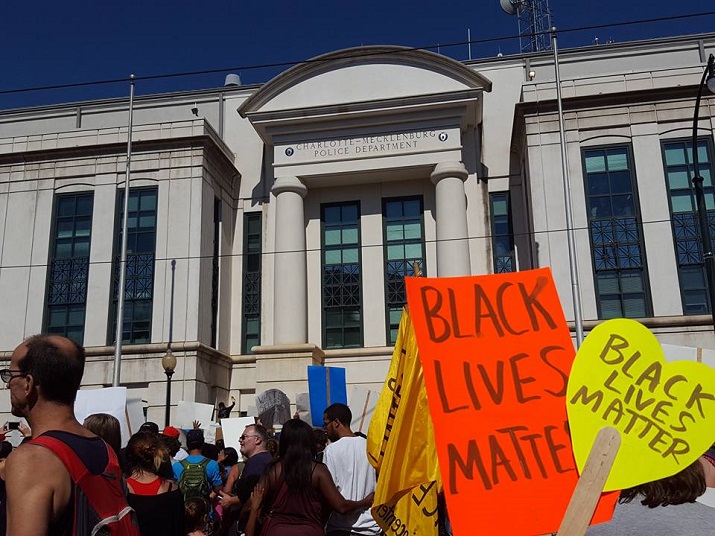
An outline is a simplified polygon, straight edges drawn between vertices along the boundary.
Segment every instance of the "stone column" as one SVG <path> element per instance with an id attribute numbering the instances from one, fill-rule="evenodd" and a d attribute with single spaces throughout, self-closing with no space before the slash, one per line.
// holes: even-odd
<path id="1" fill-rule="evenodd" d="M 307 187 L 296 177 L 284 177 L 276 179 L 271 191 L 276 197 L 276 228 L 274 276 L 274 345 L 307 343 L 307 276 L 306 237 L 303 200 L 307 193 Z"/>
<path id="2" fill-rule="evenodd" d="M 464 183 L 468 174 L 463 162 L 454 161 L 438 163 L 431 175 L 431 181 L 435 185 L 436 201 L 437 275 L 442 277 L 471 275 L 467 227 L 466 202 Z"/>

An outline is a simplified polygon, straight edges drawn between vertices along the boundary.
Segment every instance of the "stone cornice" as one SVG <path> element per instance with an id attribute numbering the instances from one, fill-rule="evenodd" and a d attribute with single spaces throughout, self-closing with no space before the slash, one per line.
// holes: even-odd
<path id="1" fill-rule="evenodd" d="M 127 131 L 126 127 L 117 128 L 82 130 L 41 135 L 41 141 L 35 141 L 36 136 L 22 136 L 0 140 L 0 165 L 33 162 L 90 156 L 106 156 L 126 153 L 126 143 Z M 236 178 L 240 176 L 235 163 L 235 156 L 225 143 L 206 120 L 201 119 L 185 122 L 161 123 L 135 126 L 132 135 L 132 152 L 136 153 L 179 148 L 201 147 L 234 170 Z"/>

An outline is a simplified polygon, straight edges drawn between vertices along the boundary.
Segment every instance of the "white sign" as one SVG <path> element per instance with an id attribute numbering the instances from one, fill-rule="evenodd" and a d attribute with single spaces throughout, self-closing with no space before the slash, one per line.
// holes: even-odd
<path id="1" fill-rule="evenodd" d="M 184 429 L 192 429 L 194 420 L 201 423 L 201 427 L 205 429 L 209 426 L 212 421 L 212 417 L 214 409 L 213 405 L 195 402 L 185 401 L 179 401 L 177 406 L 176 417 L 176 427 Z"/>
<path id="2" fill-rule="evenodd" d="M 379 392 L 372 391 L 355 385 L 351 390 L 348 397 L 348 406 L 350 407 L 353 417 L 351 424 L 351 430 L 354 432 L 360 432 L 367 434 L 370 422 L 379 396 Z"/>
<path id="3" fill-rule="evenodd" d="M 309 393 L 300 393 L 296 395 L 296 410 L 300 419 L 307 423 L 312 425 L 312 419 L 310 411 L 310 397 Z"/>
<path id="4" fill-rule="evenodd" d="M 666 360 L 671 361 L 685 360 L 701 362 L 715 369 L 715 350 L 667 344 L 661 344 Z"/>
<path id="5" fill-rule="evenodd" d="M 126 404 L 128 420 L 129 435 L 132 435 L 138 431 L 141 426 L 145 421 L 143 403 L 142 398 L 128 398 Z"/>
<path id="6" fill-rule="evenodd" d="M 74 408 L 76 418 L 81 424 L 88 416 L 99 413 L 103 413 L 111 415 L 119 420 L 123 447 L 125 446 L 132 434 L 129 427 L 129 421 L 127 407 L 127 391 L 126 387 L 112 387 L 99 389 L 79 390 L 76 397 Z M 141 420 L 136 428 L 135 433 L 143 420 L 143 414 Z M 134 425 L 138 423 L 131 423 Z"/>
<path id="7" fill-rule="evenodd" d="M 234 447 L 238 453 L 240 449 L 239 438 L 246 426 L 255 424 L 255 417 L 241 417 L 239 418 L 233 418 L 221 419 L 221 425 L 223 438 L 225 447 Z"/>

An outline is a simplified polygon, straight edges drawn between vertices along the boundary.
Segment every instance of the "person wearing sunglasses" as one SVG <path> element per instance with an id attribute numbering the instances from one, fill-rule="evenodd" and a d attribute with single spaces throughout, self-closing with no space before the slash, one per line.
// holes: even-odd
<path id="1" fill-rule="evenodd" d="M 233 478 L 231 473 L 239 471 L 238 464 L 234 466 L 229 474 L 227 483 L 236 481 L 229 489 L 225 488 L 220 503 L 224 511 L 224 522 L 230 525 L 228 532 L 229 536 L 241 534 L 246 524 L 249 512 L 246 506 L 253 490 L 259 479 L 273 461 L 273 457 L 267 448 L 270 437 L 265 427 L 259 424 L 247 425 L 239 439 L 240 452 L 247 460 L 239 478 Z"/>

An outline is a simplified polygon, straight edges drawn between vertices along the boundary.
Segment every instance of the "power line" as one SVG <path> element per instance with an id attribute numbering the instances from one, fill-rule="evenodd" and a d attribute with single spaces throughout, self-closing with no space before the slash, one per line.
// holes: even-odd
<path id="1" fill-rule="evenodd" d="M 567 228 L 553 228 L 547 230 L 518 232 L 509 234 L 514 240 L 525 238 L 535 240 L 547 235 L 566 232 Z M 495 235 L 490 233 L 482 235 L 470 235 L 463 238 L 441 239 L 423 239 L 424 246 L 445 242 L 484 240 L 491 240 L 496 237 L 508 236 L 503 234 Z M 169 262 L 173 260 L 181 261 L 204 260 L 214 259 L 214 255 L 185 255 L 187 256 L 154 257 L 154 262 Z M 261 252 L 261 257 L 265 258 L 284 254 L 303 253 L 322 253 L 324 248 L 304 248 L 278 252 Z M 0 266 L 0 270 L 11 269 L 49 268 L 50 263 L 43 263 L 8 265 Z M 647 226 L 668 223 L 672 225 L 673 219 L 662 219 L 637 222 L 636 226 L 642 230 Z M 239 258 L 256 254 L 248 253 L 230 253 L 217 255 L 219 260 Z M 391 244 L 386 243 L 372 243 L 355 245 L 357 248 L 363 250 L 375 248 L 384 248 Z M 90 261 L 88 266 L 97 266 L 115 264 L 115 259 L 105 261 Z M 573 228 L 574 231 L 589 232 L 591 228 L 582 226 Z"/>
<path id="2" fill-rule="evenodd" d="M 300 64 L 322 63 L 334 61 L 340 57 L 333 57 L 328 59 L 318 58 L 260 64 L 251 64 L 222 68 L 168 73 L 140 76 L 135 76 L 135 80 L 155 80 L 199 76 L 236 71 L 243 71 L 273 68 L 285 68 Z M 583 26 L 570 28 L 558 29 L 558 33 L 570 33 L 607 28 L 663 22 L 706 17 L 715 15 L 715 11 L 677 15 Z M 21 88 L 0 90 L 0 95 L 79 88 L 83 87 L 124 83 L 129 82 L 129 77 L 120 78 Z M 444 48 L 463 47 L 467 45 L 488 43 L 533 36 L 541 35 L 549 32 L 539 32 L 528 34 L 516 34 L 448 43 L 403 48 L 405 53 L 420 50 L 437 50 Z M 377 56 L 384 54 L 394 54 L 395 50 L 366 52 L 361 54 L 351 54 L 351 58 Z"/>

